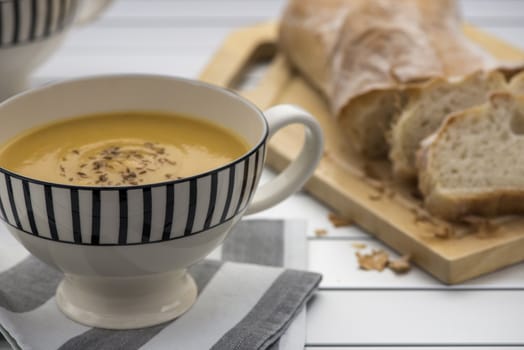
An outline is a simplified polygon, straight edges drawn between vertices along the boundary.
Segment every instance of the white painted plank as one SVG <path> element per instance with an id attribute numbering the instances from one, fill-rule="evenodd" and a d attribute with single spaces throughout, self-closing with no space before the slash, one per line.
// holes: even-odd
<path id="1" fill-rule="evenodd" d="M 64 43 L 64 47 L 75 47 L 80 48 L 84 47 L 109 49 L 123 47 L 131 47 L 141 49 L 143 53 L 155 54 L 149 51 L 153 49 L 172 48 L 177 48 L 181 50 L 189 50 L 197 48 L 204 48 L 209 49 L 215 47 L 237 26 L 233 25 L 222 27 L 204 26 L 192 28 L 166 27 L 157 28 L 153 27 L 141 27 L 138 25 L 132 27 L 116 28 L 101 27 L 94 25 L 80 28 L 72 28 Z"/>
<path id="2" fill-rule="evenodd" d="M 204 56 L 178 55 L 178 54 L 159 56 L 158 55 L 131 55 L 124 60 L 122 56 L 100 55 L 90 55 L 89 57 L 57 55 L 47 62 L 33 74 L 33 78 L 42 80 L 47 77 L 52 77 L 67 78 L 90 75 L 105 74 L 128 73 L 144 73 L 174 75 L 185 77 L 196 77 L 207 62 L 208 58 Z"/>
<path id="3" fill-rule="evenodd" d="M 327 347 L 307 346 L 306 347 L 307 350 L 406 350 L 406 347 L 401 347 L 385 345 L 385 346 L 376 347 L 374 346 L 369 347 L 367 346 L 363 347 L 359 346 L 350 346 L 352 347 L 344 346 L 331 346 Z M 441 346 L 433 347 L 435 346 L 423 347 L 418 346 L 412 347 L 411 346 L 407 349 L 412 350 L 486 350 L 486 346 L 478 347 L 461 346 L 459 347 L 453 346 L 439 347 Z M 510 347 L 513 349 L 515 347 Z"/>
<path id="4" fill-rule="evenodd" d="M 156 1 L 118 1 L 103 15 L 103 20 L 122 19 L 146 19 L 173 18 L 173 19 L 190 17 L 194 19 L 203 18 L 223 18 L 227 19 L 244 18 L 260 19 L 278 17 L 288 1 L 282 0 L 222 0 L 218 3 L 214 0 L 172 1 Z M 467 18 L 480 17 L 488 18 L 515 17 L 523 14 L 524 6 L 523 2 L 519 0 L 460 0 L 462 10 Z M 205 9 L 214 9 L 211 12 Z"/>
<path id="5" fill-rule="evenodd" d="M 406 347 L 392 346 L 387 345 L 379 347 L 375 346 L 350 346 L 352 347 L 346 346 L 306 346 L 306 350 L 406 350 Z M 490 350 L 488 349 L 494 350 L 495 349 L 500 350 L 501 347 L 470 346 L 448 346 L 444 347 L 440 346 L 410 346 L 407 350 Z M 513 346 L 509 349 L 515 349 Z"/>
<path id="6" fill-rule="evenodd" d="M 381 243 L 373 239 L 330 240 L 326 239 L 309 240 L 309 269 L 324 274 L 320 287 L 327 289 L 404 289 L 408 288 L 421 289 L 457 289 L 466 288 L 470 289 L 489 288 L 495 289 L 514 288 L 524 288 L 524 263 L 518 264 L 478 278 L 457 285 L 449 286 L 443 284 L 433 277 L 414 265 L 412 270 L 405 274 L 398 275 L 388 269 L 381 272 L 375 271 L 366 271 L 359 268 L 355 253 L 359 251 L 365 253 L 369 252 L 373 249 L 383 249 L 389 253 L 392 258 L 397 258 L 398 255 Z M 367 245 L 366 249 L 358 250 L 352 245 L 355 243 L 363 243 Z"/>
<path id="7" fill-rule="evenodd" d="M 236 17 L 269 18 L 278 16 L 286 2 L 285 0 L 270 1 L 264 0 L 253 1 L 225 0 L 218 1 L 214 0 L 194 0 L 192 1 L 118 1 L 112 6 L 108 10 L 103 18 L 127 18 L 134 19 L 138 17 L 141 19 L 146 18 L 159 19 L 157 18 L 213 17 L 222 17 L 229 18 Z"/>
<path id="8" fill-rule="evenodd" d="M 404 347 L 408 346 L 441 345 L 467 346 L 484 345 L 512 345 L 524 347 L 524 333 L 521 328 L 524 321 L 524 291 L 454 291 L 445 293 L 438 291 L 354 291 L 350 292 L 320 291 L 308 308 L 307 342 L 309 346 L 322 346 L 330 344 L 344 346 L 352 345 L 371 346 L 385 345 Z"/>
<path id="9" fill-rule="evenodd" d="M 476 17 L 493 18 L 516 17 L 523 17 L 524 13 L 524 2 L 520 0 L 460 0 L 461 7 L 465 17 L 470 19 Z"/>

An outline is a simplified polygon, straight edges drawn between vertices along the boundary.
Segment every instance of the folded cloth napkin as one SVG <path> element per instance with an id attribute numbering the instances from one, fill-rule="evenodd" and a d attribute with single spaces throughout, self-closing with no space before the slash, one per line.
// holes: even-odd
<path id="1" fill-rule="evenodd" d="M 304 306 L 320 282 L 321 276 L 315 273 L 296 270 L 306 267 L 306 244 L 304 223 L 299 221 L 247 220 L 240 223 L 221 246 L 211 254 L 211 258 L 193 266 L 189 270 L 198 286 L 199 296 L 192 308 L 178 319 L 157 326 L 134 330 L 117 331 L 86 327 L 69 320 L 57 309 L 54 294 L 62 274 L 30 256 L 2 227 L 0 231 L 0 331 L 15 349 L 98 349 L 264 349 L 279 350 L 304 348 L 305 336 L 305 315 Z"/>

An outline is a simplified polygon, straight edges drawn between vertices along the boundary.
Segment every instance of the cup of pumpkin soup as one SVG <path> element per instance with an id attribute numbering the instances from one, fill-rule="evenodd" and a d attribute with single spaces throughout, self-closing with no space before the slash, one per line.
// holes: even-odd
<path id="1" fill-rule="evenodd" d="M 186 269 L 216 248 L 242 216 L 271 207 L 301 187 L 313 172 L 321 156 L 323 142 L 320 128 L 312 116 L 297 107 L 283 104 L 262 112 L 247 100 L 228 90 L 200 82 L 171 77 L 148 75 L 116 75 L 78 79 L 50 85 L 21 94 L 0 103 L 0 218 L 12 234 L 34 255 L 46 263 L 64 272 L 64 278 L 57 289 L 56 298 L 59 308 L 70 318 L 86 325 L 114 329 L 128 329 L 155 325 L 175 318 L 189 309 L 196 299 L 197 287 Z M 281 128 L 294 122 L 305 125 L 305 140 L 302 150 L 293 162 L 273 180 L 259 187 L 258 182 L 264 163 L 268 139 Z"/>

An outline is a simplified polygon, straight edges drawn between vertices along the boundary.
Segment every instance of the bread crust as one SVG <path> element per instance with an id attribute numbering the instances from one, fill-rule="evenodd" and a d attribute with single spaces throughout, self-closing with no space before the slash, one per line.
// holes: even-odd
<path id="1" fill-rule="evenodd" d="M 460 221 L 460 219 L 471 215 L 477 215 L 487 217 L 493 217 L 503 215 L 511 215 L 524 214 L 524 191 L 518 190 L 500 190 L 495 193 L 484 193 L 476 195 L 464 195 L 460 197 L 447 195 L 437 191 L 433 192 L 425 198 L 425 205 L 427 209 L 431 214 L 450 221 Z"/>
<path id="2" fill-rule="evenodd" d="M 524 95 L 524 71 L 523 71 L 513 77 L 510 82 L 510 90 L 513 94 L 520 95 Z"/>
<path id="3" fill-rule="evenodd" d="M 279 43 L 282 50 L 293 64 L 326 96 L 332 109 L 357 150 L 370 157 L 381 157 L 387 155 L 388 146 L 385 135 L 404 93 L 405 89 L 435 77 L 458 76 L 468 74 L 476 70 L 493 66 L 497 63 L 492 57 L 466 39 L 463 33 L 459 10 L 455 0 L 442 0 L 436 1 L 416 0 L 291 0 L 281 21 Z M 373 103 L 376 98 L 380 98 L 383 104 Z"/>

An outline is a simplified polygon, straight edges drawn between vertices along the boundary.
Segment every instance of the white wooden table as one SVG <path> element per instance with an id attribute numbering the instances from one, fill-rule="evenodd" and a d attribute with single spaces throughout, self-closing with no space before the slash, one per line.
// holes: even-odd
<path id="1" fill-rule="evenodd" d="M 256 215 L 267 218 L 301 218 L 309 221 L 309 268 L 325 275 L 319 292 L 308 310 L 307 349 L 449 349 L 524 348 L 524 263 L 458 286 L 447 287 L 420 270 L 415 269 L 406 275 L 397 276 L 390 272 L 365 272 L 358 269 L 352 244 L 356 242 L 364 242 L 371 247 L 378 248 L 384 246 L 356 227 L 335 229 L 327 220 L 329 210 L 304 193 L 298 193 L 273 209 Z M 196 77 L 224 38 L 232 29 L 277 17 L 284 6 L 284 0 L 119 0 L 95 23 L 72 31 L 62 48 L 34 74 L 33 83 L 38 84 L 52 80 L 95 74 L 125 72 L 145 72 L 192 77 Z M 467 20 L 524 49 L 524 0 L 462 0 L 463 8 Z M 318 228 L 329 230 L 328 236 L 316 237 L 313 231 Z M 0 349 L 6 348 L 7 344 L 0 342 Z M 273 176 L 267 171 L 265 178 Z"/>

